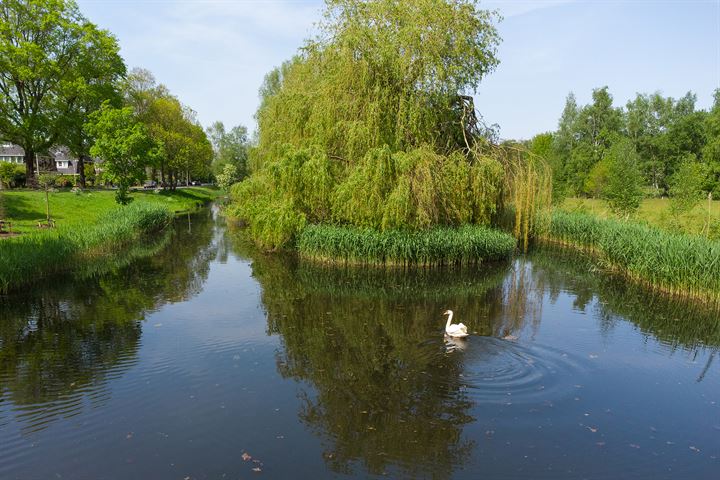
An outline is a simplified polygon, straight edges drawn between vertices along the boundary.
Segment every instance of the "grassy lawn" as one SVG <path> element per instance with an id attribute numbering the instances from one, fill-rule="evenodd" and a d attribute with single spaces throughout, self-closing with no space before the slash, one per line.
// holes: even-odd
<path id="1" fill-rule="evenodd" d="M 701 234 L 706 227 L 708 216 L 708 204 L 707 200 L 701 202 L 688 214 L 679 220 L 679 225 L 675 224 L 670 213 L 670 201 L 666 198 L 644 199 L 635 218 L 639 220 L 660 228 L 675 230 L 679 227 L 683 232 L 691 234 Z M 605 218 L 613 217 L 604 201 L 599 199 L 567 198 L 558 208 L 571 212 L 580 212 L 593 214 Z M 716 230 L 720 227 L 720 201 L 713 201 L 710 207 L 710 216 Z"/>
<path id="2" fill-rule="evenodd" d="M 119 207 L 114 198 L 115 192 L 111 190 L 87 190 L 82 193 L 76 194 L 66 189 L 50 194 L 50 213 L 58 228 L 83 228 L 96 223 L 99 217 L 109 211 Z M 38 231 L 37 222 L 45 218 L 45 192 L 30 190 L 6 190 L 1 193 L 4 199 L 5 219 L 13 223 L 13 231 L 25 233 Z M 219 190 L 205 187 L 192 187 L 175 190 L 174 192 L 132 191 L 133 203 L 142 204 L 162 205 L 174 213 L 195 209 L 199 205 L 220 196 Z"/>

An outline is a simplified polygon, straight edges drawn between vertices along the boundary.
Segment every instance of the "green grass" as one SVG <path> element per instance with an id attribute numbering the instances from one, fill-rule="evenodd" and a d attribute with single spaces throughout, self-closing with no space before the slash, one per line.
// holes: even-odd
<path id="1" fill-rule="evenodd" d="M 611 219 L 604 219 L 594 215 L 556 210 L 552 215 L 546 239 L 552 241 L 589 250 L 598 258 L 603 266 L 620 272 L 655 289 L 679 296 L 697 298 L 720 306 L 720 242 L 693 235 L 672 232 L 648 225 Z"/>
<path id="2" fill-rule="evenodd" d="M 708 204 L 707 200 L 699 202 L 693 210 L 675 222 L 670 213 L 670 201 L 666 198 L 654 198 L 643 200 L 639 209 L 634 218 L 660 228 L 676 231 L 680 230 L 685 233 L 692 234 L 707 234 L 706 226 L 708 217 Z M 579 212 L 591 214 L 604 218 L 612 218 L 613 216 L 607 207 L 607 203 L 599 199 L 568 198 L 558 208 L 571 212 Z M 720 235 L 720 201 L 713 201 L 710 207 L 710 218 L 714 229 L 711 229 L 711 235 Z"/>
<path id="3" fill-rule="evenodd" d="M 500 260 L 510 258 L 517 244 L 513 237 L 505 233 L 485 227 L 468 225 L 457 228 L 438 228 L 416 232 L 398 231 L 379 232 L 375 230 L 325 225 L 310 225 L 303 230 L 298 240 L 298 250 L 302 257 L 334 263 L 393 265 L 418 265 L 423 266 L 442 265 L 477 264 L 487 261 Z"/>
<path id="4" fill-rule="evenodd" d="M 138 203 L 126 207 L 113 209 L 100 216 L 95 224 L 81 229 L 77 228 L 63 227 L 0 240 L 0 294 L 39 281 L 51 275 L 83 268 L 87 264 L 94 261 L 100 261 L 135 243 L 147 234 L 161 230 L 171 222 L 173 215 L 164 205 Z"/>
<path id="5" fill-rule="evenodd" d="M 119 207 L 114 198 L 115 192 L 111 190 L 87 190 L 77 195 L 67 189 L 50 194 L 50 213 L 58 228 L 84 229 L 98 222 L 106 213 Z M 12 222 L 13 232 L 28 233 L 39 231 L 36 222 L 45 218 L 45 192 L 33 190 L 4 190 L 1 194 L 4 200 L 5 220 Z M 133 191 L 131 195 L 133 199 L 132 205 L 142 205 L 161 206 L 173 213 L 190 211 L 218 196 L 220 192 L 215 188 L 193 187 L 158 193 L 151 191 Z"/>

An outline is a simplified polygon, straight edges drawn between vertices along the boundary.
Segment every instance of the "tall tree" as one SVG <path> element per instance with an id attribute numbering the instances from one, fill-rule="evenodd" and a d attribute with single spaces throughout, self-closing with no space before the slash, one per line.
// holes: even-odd
<path id="1" fill-rule="evenodd" d="M 108 102 L 115 107 L 122 107 L 122 99 L 119 89 L 119 84 L 126 70 L 125 64 L 119 53 L 119 49 L 115 38 L 108 34 L 98 36 L 96 43 L 84 46 L 89 50 L 82 58 L 83 63 L 82 69 L 85 73 L 85 77 L 72 85 L 75 90 L 68 112 L 64 117 L 60 127 L 59 142 L 67 147 L 77 160 L 78 183 L 80 187 L 85 187 L 85 162 L 90 159 L 90 149 L 94 140 L 88 135 L 84 127 L 89 115 L 100 108 L 104 102 Z"/>
<path id="2" fill-rule="evenodd" d="M 568 167 L 568 173 L 571 185 L 576 193 L 582 193 L 589 173 L 595 165 L 602 159 L 605 152 L 610 146 L 613 139 L 622 131 L 622 117 L 621 110 L 613 107 L 613 100 L 606 86 L 593 90 L 592 96 L 593 102 L 580 110 L 577 117 L 575 127 L 577 138 L 577 143 L 572 153 Z"/>
<path id="3" fill-rule="evenodd" d="M 708 190 L 712 190 L 717 198 L 720 198 L 720 87 L 714 91 L 714 103 L 705 121 L 705 129 L 707 142 L 703 149 L 702 154 L 703 160 L 708 169 L 710 180 L 710 184 Z"/>
<path id="4" fill-rule="evenodd" d="M 73 0 L 3 0 L 0 4 L 0 136 L 23 147 L 25 151 L 25 163 L 28 180 L 32 178 L 36 153 L 46 152 L 59 138 L 68 120 L 76 120 L 76 112 L 81 99 L 89 86 L 107 79 L 110 71 L 118 72 L 122 70 L 116 42 L 107 32 L 99 29 L 82 16 Z"/>
<path id="5" fill-rule="evenodd" d="M 248 135 L 247 128 L 241 125 L 234 127 L 228 132 L 225 128 L 223 122 L 217 121 L 207 128 L 207 132 L 210 142 L 212 143 L 214 155 L 212 169 L 216 175 L 224 171 L 225 165 L 230 164 L 235 167 L 235 175 L 239 181 L 248 174 Z"/>
<path id="6" fill-rule="evenodd" d="M 628 139 L 619 139 L 605 153 L 603 161 L 607 163 L 606 181 L 602 189 L 602 194 L 613 213 L 626 218 L 633 214 L 639 208 L 642 197 L 642 177 L 638 165 L 638 156 L 634 146 Z"/>
<path id="7" fill-rule="evenodd" d="M 90 150 L 91 154 L 103 158 L 103 174 L 105 178 L 117 185 L 116 201 L 121 204 L 127 204 L 131 200 L 128 194 L 130 186 L 141 181 L 145 178 L 145 168 L 152 159 L 159 154 L 157 145 L 149 135 L 144 124 L 138 121 L 132 109 L 128 107 L 120 109 L 114 108 L 106 103 L 97 111 L 91 114 L 86 126 L 88 133 L 96 140 Z"/>

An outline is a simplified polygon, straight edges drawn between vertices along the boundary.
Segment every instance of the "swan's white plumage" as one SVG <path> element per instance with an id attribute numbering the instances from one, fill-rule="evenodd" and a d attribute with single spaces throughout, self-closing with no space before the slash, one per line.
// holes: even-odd
<path id="1" fill-rule="evenodd" d="M 448 310 L 443 314 L 448 315 L 447 323 L 445 329 L 446 334 L 452 337 L 464 337 L 468 336 L 467 328 L 464 324 L 460 323 L 455 325 L 451 324 L 453 317 L 453 310 Z"/>

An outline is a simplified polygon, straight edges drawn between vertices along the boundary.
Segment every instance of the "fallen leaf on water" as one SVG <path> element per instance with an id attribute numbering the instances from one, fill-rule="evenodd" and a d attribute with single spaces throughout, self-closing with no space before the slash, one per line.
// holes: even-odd
<path id="1" fill-rule="evenodd" d="M 245 452 L 244 452 L 241 457 L 243 461 L 248 461 L 252 459 L 252 456 Z"/>

